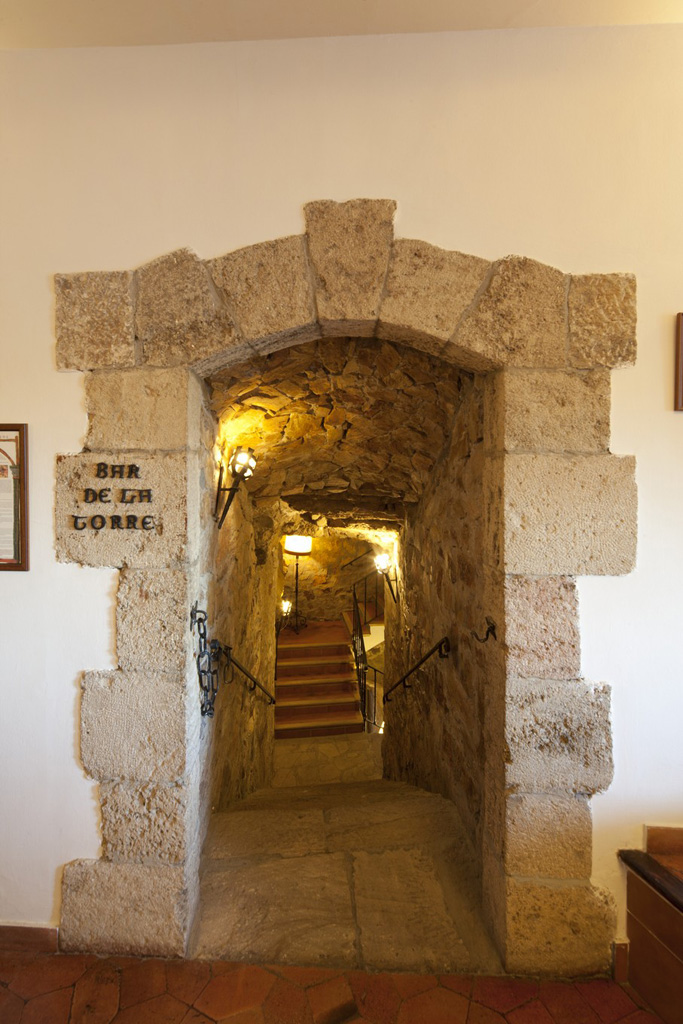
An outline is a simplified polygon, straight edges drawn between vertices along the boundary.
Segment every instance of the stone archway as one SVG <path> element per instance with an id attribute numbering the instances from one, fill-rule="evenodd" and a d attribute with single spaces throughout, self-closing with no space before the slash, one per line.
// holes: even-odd
<path id="1" fill-rule="evenodd" d="M 190 606 L 206 587 L 204 554 L 213 442 L 201 378 L 244 358 L 324 336 L 377 337 L 413 346 L 483 376 L 485 389 L 485 581 L 481 611 L 495 614 L 499 642 L 486 657 L 485 786 L 480 837 L 485 909 L 508 971 L 586 972 L 606 968 L 614 921 L 610 900 L 590 886 L 590 815 L 586 798 L 610 784 L 612 768 L 608 688 L 579 680 L 579 633 L 574 581 L 579 574 L 624 574 L 634 566 L 636 536 L 634 459 L 609 454 L 609 370 L 635 358 L 635 282 L 629 274 L 572 276 L 522 257 L 489 262 L 393 235 L 394 202 L 356 199 L 348 203 L 318 202 L 306 206 L 306 234 L 263 243 L 205 262 L 186 249 L 161 257 L 136 271 L 87 273 L 56 277 L 58 368 L 85 371 L 89 431 L 82 454 L 57 457 L 56 548 L 60 560 L 121 568 L 117 608 L 117 670 L 86 673 L 82 686 L 81 747 L 85 770 L 100 783 L 104 848 L 102 860 L 69 863 L 64 874 L 61 940 L 64 949 L 183 954 L 197 903 L 197 867 L 207 810 L 201 797 L 201 729 L 188 625 Z"/>

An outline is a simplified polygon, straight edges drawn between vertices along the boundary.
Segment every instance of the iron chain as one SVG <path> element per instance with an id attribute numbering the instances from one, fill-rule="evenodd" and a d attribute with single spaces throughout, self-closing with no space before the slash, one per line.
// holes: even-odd
<path id="1" fill-rule="evenodd" d="M 198 608 L 196 601 L 191 610 L 191 629 L 197 631 L 199 648 L 196 658 L 196 662 L 201 695 L 200 699 L 201 707 L 201 715 L 205 717 L 213 717 L 215 701 L 219 688 L 219 673 L 223 659 L 223 683 L 231 662 L 231 648 L 215 640 L 207 641 L 207 612 Z"/>

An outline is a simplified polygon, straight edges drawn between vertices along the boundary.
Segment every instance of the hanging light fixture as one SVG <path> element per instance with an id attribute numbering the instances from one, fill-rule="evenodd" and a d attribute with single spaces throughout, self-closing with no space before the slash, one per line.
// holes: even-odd
<path id="1" fill-rule="evenodd" d="M 375 565 L 378 573 L 383 576 L 387 583 L 392 597 L 395 604 L 397 599 L 391 582 L 396 582 L 396 576 L 394 572 L 393 581 L 390 575 L 392 567 L 392 561 L 391 556 L 387 553 L 381 553 L 375 556 Z"/>
<path id="2" fill-rule="evenodd" d="M 226 473 L 222 456 L 220 460 L 214 515 L 218 528 L 221 529 L 241 481 L 245 480 L 252 476 L 256 463 L 253 448 L 247 448 L 238 445 L 232 452 L 228 460 Z M 232 484 L 228 487 L 222 483 L 228 471 L 232 477 Z"/>
<path id="3" fill-rule="evenodd" d="M 306 627 L 306 620 L 304 616 L 299 614 L 299 558 L 310 554 L 312 549 L 312 538 L 308 536 L 298 535 L 289 535 L 285 537 L 284 549 L 285 553 L 295 555 L 296 559 L 295 582 L 295 599 L 294 630 L 298 635 L 300 628 Z"/>

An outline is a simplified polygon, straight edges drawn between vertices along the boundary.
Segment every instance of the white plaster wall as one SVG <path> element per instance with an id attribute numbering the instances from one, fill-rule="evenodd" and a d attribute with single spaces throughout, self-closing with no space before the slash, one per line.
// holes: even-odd
<path id="1" fill-rule="evenodd" d="M 683 823 L 683 646 L 680 635 L 683 552 L 683 415 L 671 412 L 673 318 L 682 306 L 683 28 L 542 30 L 104 50 L 0 53 L 0 420 L 29 422 L 31 465 L 31 572 L 0 574 L 0 862 L 0 922 L 56 922 L 59 866 L 76 856 L 96 857 L 99 841 L 94 796 L 77 760 L 76 696 L 80 670 L 112 664 L 113 573 L 56 564 L 52 553 L 53 454 L 79 450 L 85 426 L 80 375 L 54 371 L 51 275 L 57 272 L 130 267 L 185 244 L 206 257 L 302 229 L 301 205 L 315 198 L 388 197 L 399 200 L 398 233 L 491 258 L 518 252 L 571 271 L 635 271 L 639 286 L 639 356 L 637 368 L 614 372 L 614 452 L 637 454 L 641 529 L 637 572 L 627 578 L 587 580 L 580 584 L 585 675 L 614 684 L 616 777 L 609 792 L 595 801 L 596 878 L 623 896 L 615 849 L 640 842 L 643 822 Z"/>

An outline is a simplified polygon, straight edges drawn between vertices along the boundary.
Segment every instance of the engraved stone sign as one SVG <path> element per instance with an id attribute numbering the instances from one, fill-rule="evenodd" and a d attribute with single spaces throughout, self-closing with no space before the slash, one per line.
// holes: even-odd
<path id="1" fill-rule="evenodd" d="M 71 456 L 58 456 L 56 522 L 58 559 L 94 566 L 171 566 L 184 560 L 186 543 L 187 473 L 185 453 L 154 454 L 106 453 L 97 452 Z"/>

